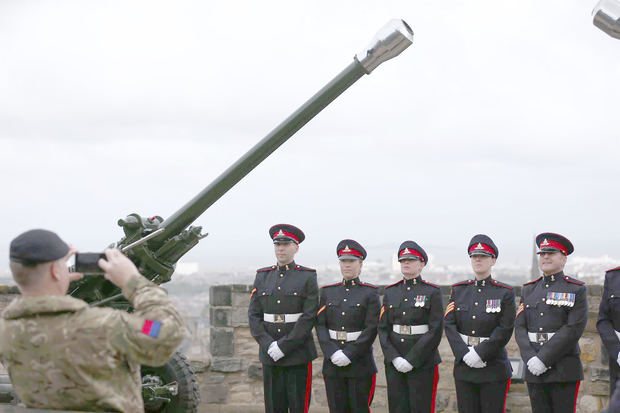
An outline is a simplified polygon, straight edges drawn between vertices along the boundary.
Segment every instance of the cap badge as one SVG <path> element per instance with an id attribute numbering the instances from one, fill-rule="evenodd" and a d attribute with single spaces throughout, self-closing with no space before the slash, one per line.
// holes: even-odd
<path id="1" fill-rule="evenodd" d="M 347 244 L 344 249 L 343 248 L 342 252 L 351 252 L 351 250 Z"/>
<path id="2" fill-rule="evenodd" d="M 539 245 L 542 246 L 546 246 L 550 245 L 547 239 L 545 238 L 541 244 Z"/>
<path id="3" fill-rule="evenodd" d="M 479 244 L 473 249 L 478 250 L 483 250 L 484 248 L 481 243 L 477 243 Z"/>
<path id="4" fill-rule="evenodd" d="M 411 254 L 410 250 L 407 249 L 409 248 L 406 248 L 404 249 L 402 254 L 404 255 L 407 254 Z"/>
<path id="5" fill-rule="evenodd" d="M 282 229 L 280 229 L 278 233 L 277 232 L 276 236 L 285 236 L 285 235 Z"/>

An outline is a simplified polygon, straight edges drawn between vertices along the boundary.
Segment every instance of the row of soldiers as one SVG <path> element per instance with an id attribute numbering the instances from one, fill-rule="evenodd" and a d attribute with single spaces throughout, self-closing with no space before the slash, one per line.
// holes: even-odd
<path id="1" fill-rule="evenodd" d="M 300 229 L 288 224 L 278 224 L 269 229 L 278 264 L 258 270 L 251 294 L 249 312 L 250 331 L 260 346 L 259 354 L 263 367 L 266 412 L 308 412 L 311 397 L 312 360 L 318 357 L 311 331 L 315 328 L 324 359 L 322 369 L 330 412 L 369 412 L 374 393 L 377 370 L 371 347 L 378 334 L 384 358 L 390 413 L 434 413 L 440 358 L 438 347 L 444 330 L 454 356 L 454 376 L 459 413 L 503 413 L 513 373 L 505 348 L 514 331 L 525 367 L 524 373 L 533 413 L 575 413 L 578 389 L 583 373 L 578 341 L 584 330 L 587 319 L 587 293 L 584 283 L 562 273 L 568 257 L 575 249 L 565 236 L 553 233 L 542 233 L 536 237 L 540 268 L 544 275 L 534 281 L 524 284 L 517 309 L 514 288 L 491 277 L 491 271 L 499 255 L 499 249 L 490 237 L 480 234 L 473 237 L 467 248 L 475 278 L 452 285 L 448 303 L 444 310 L 440 288 L 422 278 L 421 273 L 428 261 L 427 252 L 414 241 L 404 241 L 397 251 L 403 279 L 385 288 L 382 304 L 377 287 L 359 280 L 367 253 L 361 244 L 348 238 L 339 242 L 336 249 L 343 278 L 341 282 L 318 288 L 316 270 L 295 264 L 294 257 L 306 236 Z M 613 392 L 620 365 L 620 286 L 619 268 L 607 272 L 597 327 L 610 355 L 611 388 Z"/>

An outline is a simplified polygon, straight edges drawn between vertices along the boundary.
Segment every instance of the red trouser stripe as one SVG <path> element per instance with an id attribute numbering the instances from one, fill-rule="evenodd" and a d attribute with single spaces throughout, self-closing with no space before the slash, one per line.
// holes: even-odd
<path id="1" fill-rule="evenodd" d="M 507 384 L 505 392 L 504 402 L 503 413 L 507 412 L 505 411 L 507 398 L 507 394 L 508 394 L 511 382 L 511 378 L 508 378 Z"/>
<path id="2" fill-rule="evenodd" d="M 439 379 L 438 374 L 438 365 L 435 365 L 435 368 L 433 382 L 432 394 L 431 405 L 431 413 L 435 413 L 435 407 L 436 395 L 438 380 Z"/>
<path id="3" fill-rule="evenodd" d="M 369 408 L 371 404 L 374 397 L 375 388 L 376 382 L 376 372 L 372 377 L 372 383 L 369 394 L 368 404 Z M 370 409 L 369 410 L 370 412 Z"/>
<path id="4" fill-rule="evenodd" d="M 312 380 L 312 363 L 308 361 L 307 370 L 307 374 L 306 389 L 305 396 L 304 413 L 308 413 L 310 399 Z"/>
<path id="5" fill-rule="evenodd" d="M 577 381 L 575 394 L 574 405 L 573 413 L 577 412 L 576 411 L 576 407 L 577 403 L 578 393 L 580 385 L 580 381 Z"/>

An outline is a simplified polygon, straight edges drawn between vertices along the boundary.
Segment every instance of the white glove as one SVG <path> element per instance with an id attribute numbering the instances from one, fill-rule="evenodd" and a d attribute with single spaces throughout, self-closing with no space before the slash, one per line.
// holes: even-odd
<path id="1" fill-rule="evenodd" d="M 398 371 L 402 373 L 406 373 L 412 370 L 413 366 L 405 359 L 404 358 L 399 356 L 392 360 L 392 362 L 394 366 Z"/>
<path id="2" fill-rule="evenodd" d="M 342 350 L 339 350 L 332 354 L 331 359 L 332 363 L 339 367 L 348 366 L 351 362 L 350 360 Z"/>
<path id="3" fill-rule="evenodd" d="M 536 356 L 528 360 L 527 365 L 528 369 L 533 375 L 538 376 L 542 374 L 548 369 L 540 359 Z"/>
<path id="4" fill-rule="evenodd" d="M 487 363 L 483 361 L 474 349 L 474 348 L 470 346 L 469 348 L 469 352 L 463 357 L 463 360 L 469 367 L 474 368 L 483 368 L 487 366 Z"/>
<path id="5" fill-rule="evenodd" d="M 284 357 L 284 354 L 280 349 L 277 343 L 277 341 L 273 341 L 270 345 L 267 351 L 268 355 L 276 362 L 283 357 Z"/>
<path id="6" fill-rule="evenodd" d="M 617 358 L 617 362 L 620 366 L 620 353 L 619 351 Z"/>

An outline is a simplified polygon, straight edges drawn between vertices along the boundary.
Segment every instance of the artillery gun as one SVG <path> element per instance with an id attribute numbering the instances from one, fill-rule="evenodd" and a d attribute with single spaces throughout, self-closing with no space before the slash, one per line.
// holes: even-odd
<path id="1" fill-rule="evenodd" d="M 398 55 L 412 43 L 413 33 L 410 27 L 402 20 L 395 19 L 386 24 L 377 34 L 368 47 L 354 57 L 353 62 L 253 147 L 191 200 L 166 219 L 156 216 L 146 218 L 134 213 L 118 221 L 124 232 L 124 237 L 114 245 L 126 254 L 137 266 L 141 274 L 157 284 L 161 284 L 171 280 L 177 261 L 207 235 L 202 233 L 202 227 L 190 225 L 215 202 L 331 102 L 365 74 L 369 74 L 382 63 Z M 142 370 L 143 382 L 143 396 L 146 410 L 150 412 L 196 412 L 199 402 L 199 394 L 196 379 L 185 357 L 178 353 L 166 365 L 156 368 L 144 366 Z M 92 306 L 107 306 L 131 310 L 130 305 L 123 297 L 119 289 L 101 277 L 85 277 L 71 285 L 70 295 L 87 301 Z"/>

